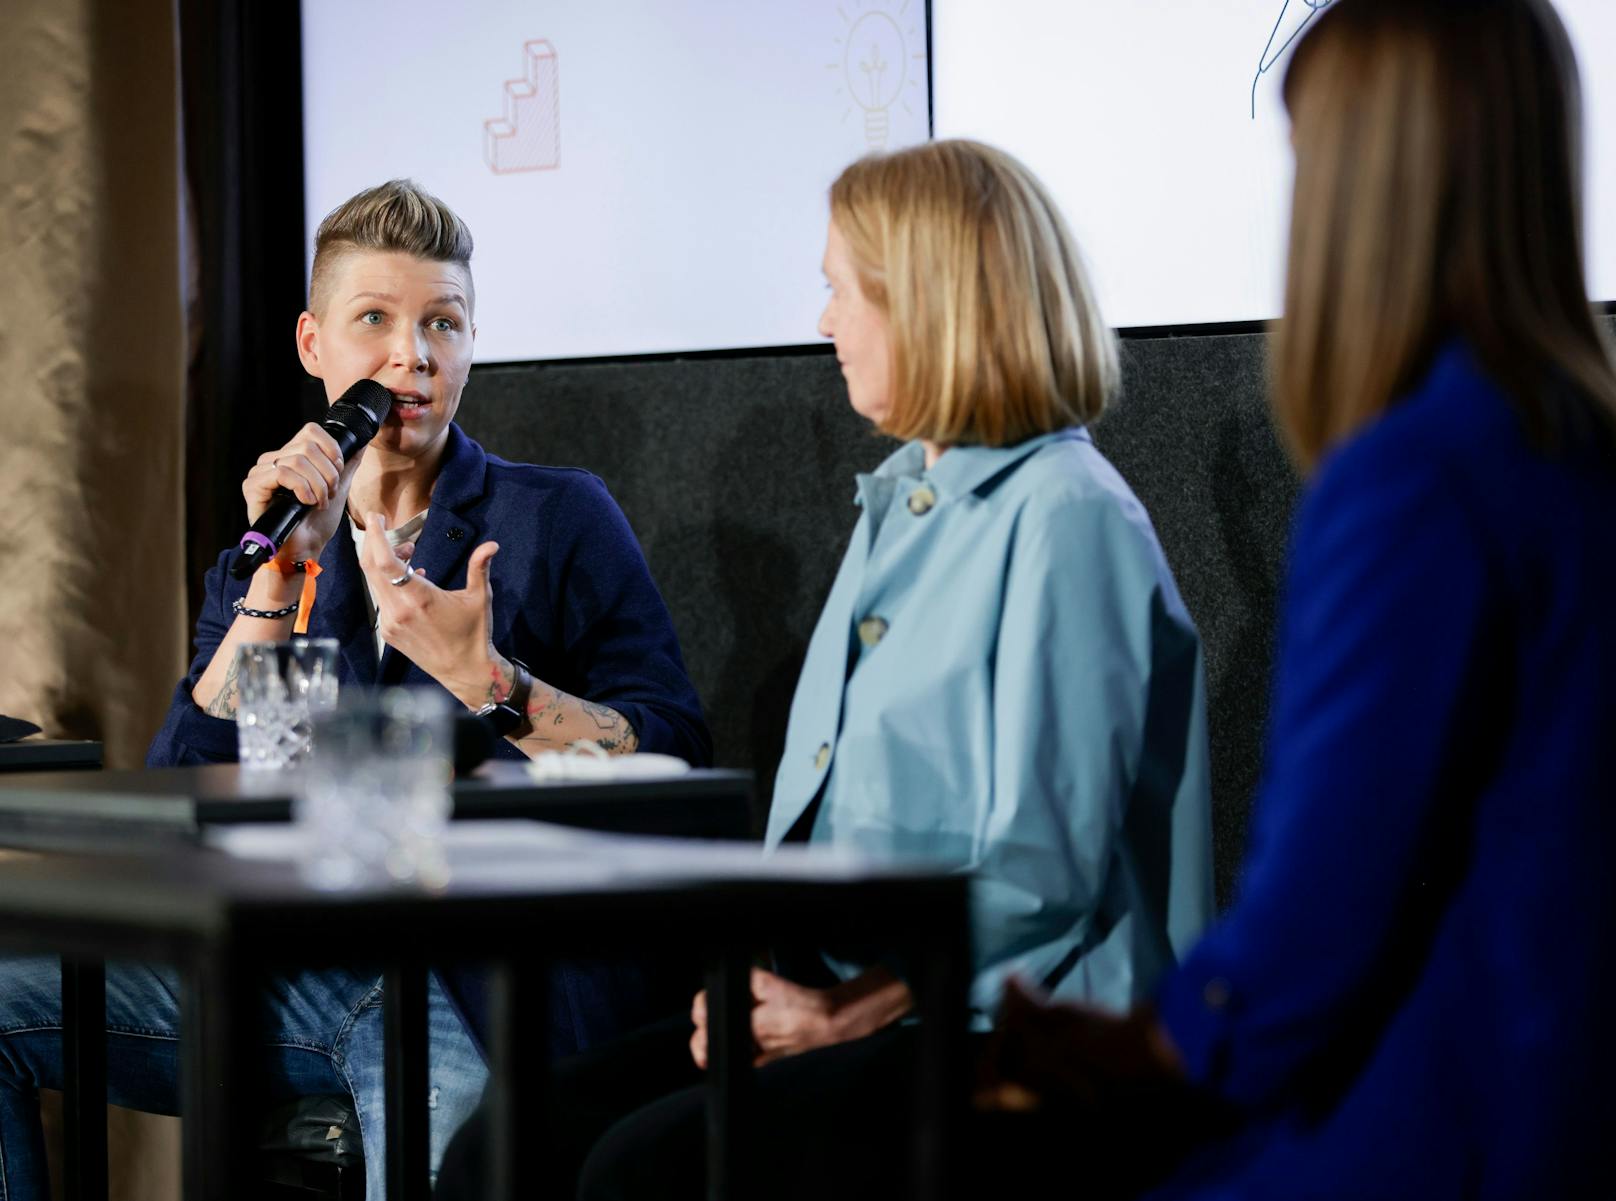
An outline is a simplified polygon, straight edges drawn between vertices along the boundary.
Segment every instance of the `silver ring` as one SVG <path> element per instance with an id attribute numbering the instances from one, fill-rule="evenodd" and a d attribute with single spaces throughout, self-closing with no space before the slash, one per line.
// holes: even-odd
<path id="1" fill-rule="evenodd" d="M 395 586 L 401 586 L 408 583 L 412 579 L 416 573 L 414 567 L 406 564 L 406 571 L 401 575 L 396 578 L 390 580 L 389 583 Z"/>

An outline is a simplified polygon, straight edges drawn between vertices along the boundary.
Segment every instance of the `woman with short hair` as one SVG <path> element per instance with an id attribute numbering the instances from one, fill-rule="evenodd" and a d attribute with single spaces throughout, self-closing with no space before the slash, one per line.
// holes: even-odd
<path id="1" fill-rule="evenodd" d="M 1313 473 L 1296 524 L 1281 631 L 1268 756 L 1239 903 L 1165 982 L 1154 1005 L 1120 1022 L 1066 1007 L 1010 1006 L 1004 1065 L 1017 1106 L 1039 1097 L 1066 1122 L 1175 1080 L 1215 1103 L 1235 1131 L 1199 1151 L 1166 1190 L 1172 1196 L 1356 1198 L 1575 1197 L 1609 1194 L 1608 1137 L 1616 1122 L 1609 1020 L 1616 1007 L 1616 805 L 1616 537 L 1616 371 L 1587 300 L 1580 229 L 1581 119 L 1577 69 L 1565 30 L 1547 0 L 1335 0 L 1300 44 L 1285 81 L 1297 160 L 1286 307 L 1275 337 L 1275 412 L 1299 461 Z"/>
<path id="2" fill-rule="evenodd" d="M 394 396 L 376 437 L 344 462 L 333 438 L 313 422 L 257 462 L 242 484 L 251 523 L 284 487 L 312 509 L 271 560 L 244 581 L 228 577 L 229 550 L 207 574 L 193 662 L 147 755 L 151 767 L 235 760 L 238 646 L 303 633 L 337 639 L 341 686 L 400 685 L 446 692 L 470 709 L 481 709 L 503 736 L 494 754 L 517 759 L 584 737 L 608 752 L 669 751 L 701 764 L 710 757 L 710 739 L 666 609 L 626 521 L 600 480 L 582 471 L 511 463 L 487 453 L 454 423 L 471 365 L 474 327 L 471 232 L 449 206 L 406 179 L 363 190 L 329 213 L 316 234 L 308 310 L 298 318 L 296 346 L 303 365 L 335 403 L 356 380 L 375 379 Z M 262 998 L 265 1102 L 309 1095 L 351 1096 L 366 1150 L 366 1196 L 383 1201 L 386 1157 L 381 980 L 367 947 L 334 928 L 330 936 L 352 956 L 350 966 L 275 975 Z M 56 958 L 0 958 L 0 1199 L 32 1201 L 49 1196 L 37 1090 L 61 1088 L 61 970 Z M 165 966 L 110 964 L 106 977 L 108 1096 L 116 1104 L 165 1114 L 178 1111 L 179 979 Z M 571 1052 L 645 1019 L 647 987 L 631 964 L 557 963 L 549 982 L 551 1045 Z M 434 974 L 429 987 L 431 1117 L 428 1158 L 434 1165 L 488 1074 L 457 1008 Z M 479 1019 L 477 977 L 457 975 L 468 1018 Z"/>
<path id="3" fill-rule="evenodd" d="M 1117 387 L 1117 355 L 1061 216 L 1038 181 L 1008 154 L 974 142 L 940 142 L 854 164 L 834 183 L 824 268 L 831 292 L 819 329 L 834 340 L 853 409 L 906 444 L 857 484 L 862 513 L 816 629 L 798 683 L 771 808 L 766 845 L 795 840 L 945 861 L 973 873 L 974 1010 L 986 1026 L 1004 976 L 1013 971 L 1057 992 L 1120 1009 L 1141 996 L 1212 914 L 1207 768 L 1201 648 L 1143 508 L 1082 427 L 1099 417 Z M 1172 869 L 1132 844 L 1144 825 L 1173 831 Z"/>

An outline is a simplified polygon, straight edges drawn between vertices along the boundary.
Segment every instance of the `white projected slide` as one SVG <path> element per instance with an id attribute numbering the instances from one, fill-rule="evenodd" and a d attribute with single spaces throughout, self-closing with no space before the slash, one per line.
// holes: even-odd
<path id="1" fill-rule="evenodd" d="M 1280 90 L 1292 42 L 1327 0 L 931 0 L 935 128 L 937 137 L 972 137 L 998 144 L 1024 160 L 1052 189 L 1083 248 L 1110 324 L 1131 327 L 1270 319 L 1280 313 L 1291 172 L 1287 125 Z M 1590 287 L 1596 300 L 1616 299 L 1616 1 L 1557 0 L 1578 50 L 1588 121 L 1586 131 Z"/>
<path id="2" fill-rule="evenodd" d="M 799 344 L 817 341 L 827 187 L 845 165 L 868 151 L 922 142 L 928 131 L 925 0 L 477 0 L 470 2 L 303 0 L 306 205 L 310 236 L 321 217 L 349 194 L 392 177 L 412 176 L 463 214 L 476 238 L 477 361 L 488 362 Z"/>

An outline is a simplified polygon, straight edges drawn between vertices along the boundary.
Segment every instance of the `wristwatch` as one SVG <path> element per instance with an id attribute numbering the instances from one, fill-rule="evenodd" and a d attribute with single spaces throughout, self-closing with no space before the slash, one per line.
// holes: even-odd
<path id="1" fill-rule="evenodd" d="M 528 702 L 532 687 L 533 677 L 527 666 L 516 659 L 506 656 L 513 668 L 514 678 L 512 690 L 505 700 L 488 703 L 478 710 L 476 716 L 485 719 L 500 737 L 524 737 L 532 731 L 532 724 L 527 712 Z"/>

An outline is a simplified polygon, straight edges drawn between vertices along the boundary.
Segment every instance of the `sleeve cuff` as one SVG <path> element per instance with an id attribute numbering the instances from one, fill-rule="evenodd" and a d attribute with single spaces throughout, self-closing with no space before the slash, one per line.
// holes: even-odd
<path id="1" fill-rule="evenodd" d="M 177 688 L 168 722 L 148 753 L 148 766 L 171 766 L 206 763 L 232 763 L 238 760 L 237 726 L 233 720 L 215 717 L 203 712 L 191 698 L 191 680 L 183 680 Z"/>
<path id="2" fill-rule="evenodd" d="M 638 751 L 673 755 L 685 760 L 694 768 L 711 767 L 711 750 L 687 734 L 682 723 L 670 720 L 649 706 L 633 702 L 612 700 L 602 701 L 624 717 L 635 730 Z"/>
<path id="3" fill-rule="evenodd" d="M 1157 1016 L 1171 1038 L 1181 1057 L 1186 1075 L 1198 1086 L 1219 1093 L 1219 1082 L 1224 1073 L 1231 1022 L 1239 1005 L 1238 993 L 1227 977 L 1192 960 L 1168 977 L 1159 990 L 1156 1000 Z"/>

